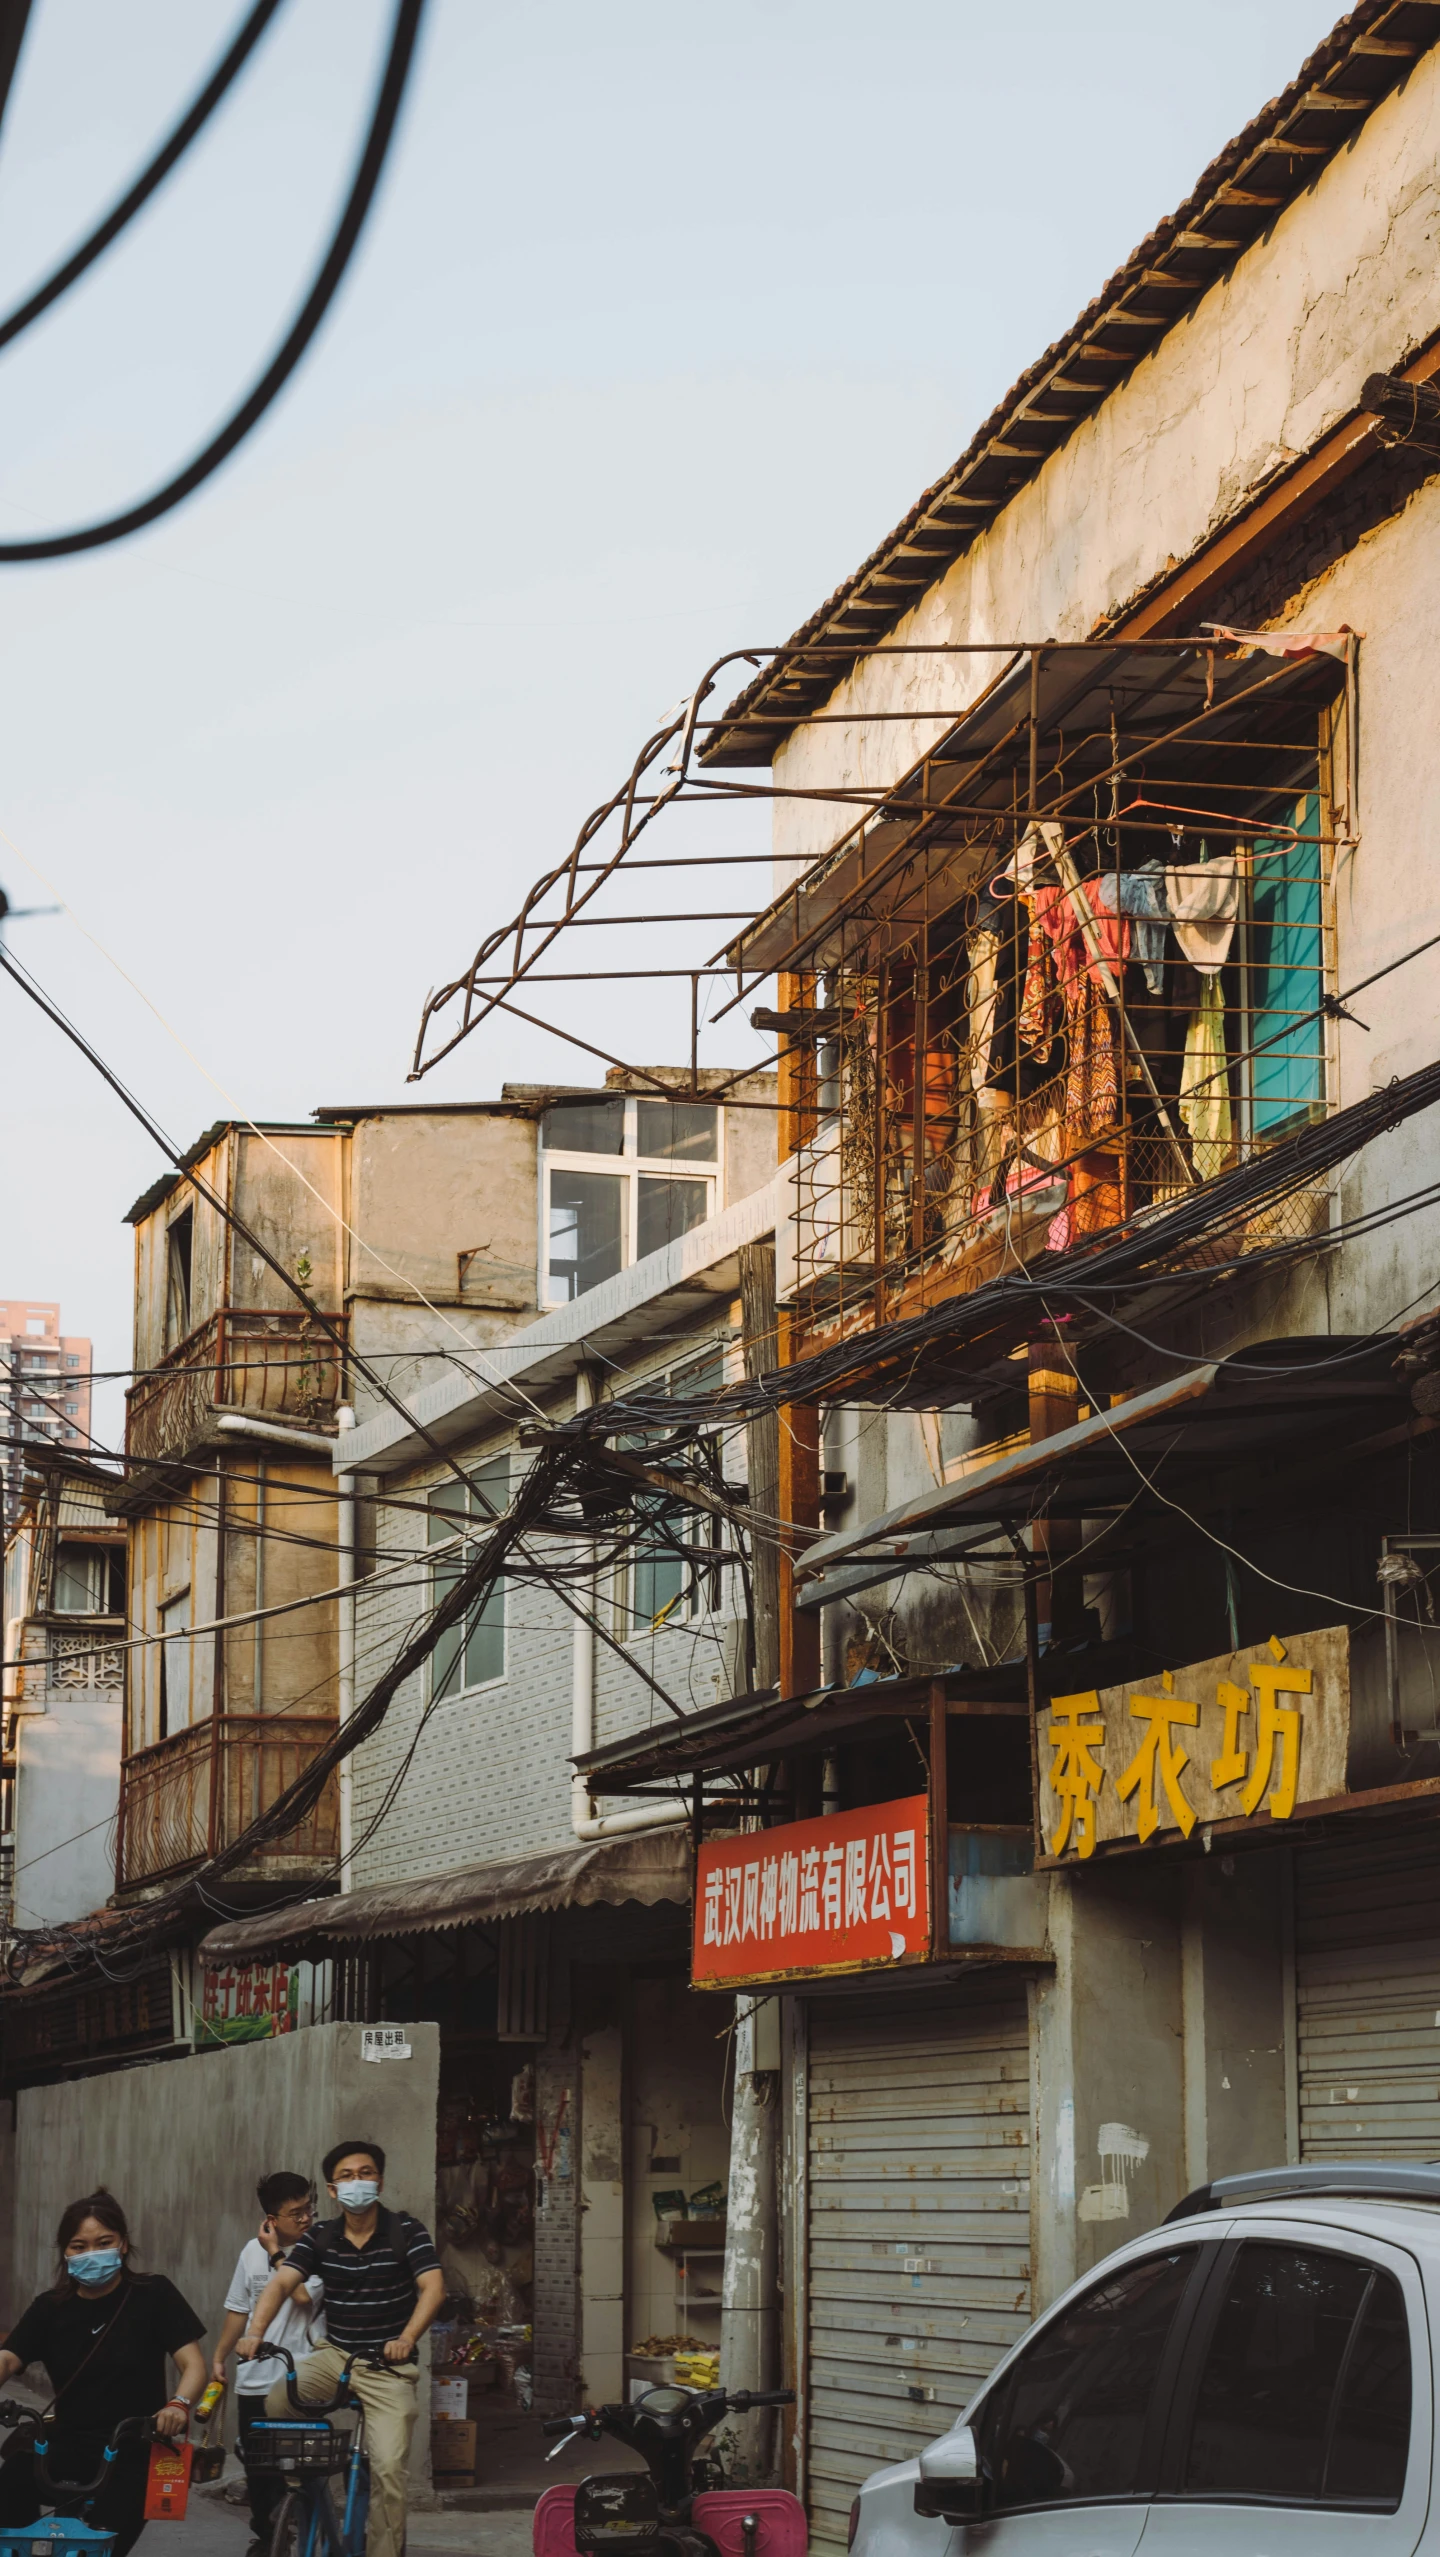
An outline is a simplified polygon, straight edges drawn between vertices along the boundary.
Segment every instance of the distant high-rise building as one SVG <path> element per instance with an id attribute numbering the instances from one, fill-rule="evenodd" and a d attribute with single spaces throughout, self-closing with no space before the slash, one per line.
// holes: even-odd
<path id="1" fill-rule="evenodd" d="M 0 1409 L 4 1415 L 3 1445 L 0 1449 L 0 1477 L 4 1490 L 4 1516 L 7 1526 L 17 1514 L 27 1443 L 41 1443 L 88 1453 L 90 1446 L 92 1344 L 89 1340 L 61 1335 L 59 1305 L 24 1298 L 0 1301 Z"/>

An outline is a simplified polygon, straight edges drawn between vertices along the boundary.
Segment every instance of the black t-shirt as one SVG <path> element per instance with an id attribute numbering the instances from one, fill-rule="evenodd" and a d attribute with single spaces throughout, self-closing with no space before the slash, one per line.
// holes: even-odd
<path id="1" fill-rule="evenodd" d="M 47 2292 L 35 2298 L 5 2340 L 5 2348 L 26 2364 L 42 2364 L 58 2401 L 54 2421 L 55 2434 L 94 2433 L 108 2437 L 122 2418 L 156 2414 L 170 2393 L 166 2357 L 202 2337 L 206 2328 L 178 2291 L 165 2277 L 125 2277 L 117 2290 L 98 2298 Z"/>

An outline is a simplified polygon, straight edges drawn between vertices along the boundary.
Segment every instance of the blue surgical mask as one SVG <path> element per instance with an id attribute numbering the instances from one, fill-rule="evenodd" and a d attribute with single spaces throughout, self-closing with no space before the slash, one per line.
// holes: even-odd
<path id="1" fill-rule="evenodd" d="M 336 2193 L 342 2209 L 358 2213 L 366 2209 L 378 2199 L 379 2182 L 372 2178 L 360 2178 L 337 2182 Z"/>
<path id="2" fill-rule="evenodd" d="M 109 2247 L 67 2257 L 66 2269 L 72 2279 L 85 2288 L 100 2288 L 109 2283 L 121 2270 L 123 2257 L 120 2247 Z"/>

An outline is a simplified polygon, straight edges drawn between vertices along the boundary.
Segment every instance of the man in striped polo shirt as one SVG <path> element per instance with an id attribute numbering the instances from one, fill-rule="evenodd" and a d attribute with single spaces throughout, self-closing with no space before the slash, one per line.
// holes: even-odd
<path id="1" fill-rule="evenodd" d="M 409 2451 L 417 2412 L 418 2344 L 443 2303 L 445 2285 L 431 2235 L 413 2216 L 380 2205 L 386 2157 L 376 2142 L 356 2139 L 338 2142 L 322 2161 L 328 2189 L 340 2204 L 341 2217 L 314 2225 L 296 2241 L 260 2296 L 236 2351 L 247 2359 L 262 2349 L 263 2337 L 287 2296 L 312 2276 L 324 2280 L 328 2341 L 299 2365 L 298 2386 L 302 2400 L 315 2401 L 332 2395 L 347 2358 L 356 2348 L 383 2354 L 384 2367 L 357 2363 L 351 2379 L 364 2410 L 372 2489 L 366 2540 L 367 2557 L 403 2557 Z M 267 2397 L 266 2413 L 277 2420 L 292 2412 L 283 2381 Z"/>

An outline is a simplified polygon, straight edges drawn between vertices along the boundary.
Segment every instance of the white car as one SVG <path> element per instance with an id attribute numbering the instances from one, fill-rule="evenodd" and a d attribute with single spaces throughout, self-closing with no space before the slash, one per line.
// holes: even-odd
<path id="1" fill-rule="evenodd" d="M 852 2557 L 1130 2557 L 1143 2546 L 1143 2557 L 1440 2557 L 1440 2497 L 1432 2493 L 1437 2416 L 1431 2328 L 1440 2333 L 1440 2166 L 1294 2167 L 1223 2179 L 1186 2198 L 1161 2228 L 1121 2248 L 1068 2292 L 1001 2360 L 951 2431 L 911 2460 L 868 2478 L 851 2512 Z"/>

